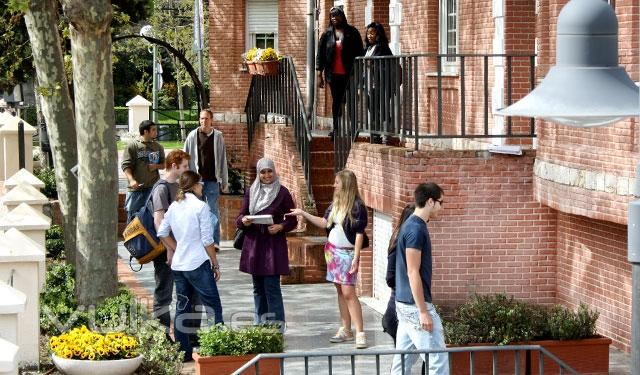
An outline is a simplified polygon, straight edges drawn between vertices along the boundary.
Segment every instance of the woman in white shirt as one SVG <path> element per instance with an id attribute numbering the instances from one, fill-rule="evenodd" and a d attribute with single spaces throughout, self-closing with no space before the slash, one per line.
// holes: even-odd
<path id="1" fill-rule="evenodd" d="M 171 267 L 175 283 L 177 299 L 174 327 L 175 337 L 180 344 L 181 350 L 185 352 L 185 361 L 191 361 L 192 347 L 189 341 L 189 335 L 188 312 L 192 311 L 192 301 L 187 297 L 192 295 L 194 290 L 199 294 L 209 319 L 214 319 L 216 323 L 223 323 L 221 303 L 216 283 L 221 275 L 212 233 L 211 220 L 211 212 L 207 204 L 200 199 L 203 195 L 203 186 L 200 175 L 192 171 L 187 171 L 182 174 L 179 180 L 179 190 L 176 201 L 171 204 L 166 213 L 157 233 L 167 248 L 175 248 L 175 252 L 171 260 Z"/>

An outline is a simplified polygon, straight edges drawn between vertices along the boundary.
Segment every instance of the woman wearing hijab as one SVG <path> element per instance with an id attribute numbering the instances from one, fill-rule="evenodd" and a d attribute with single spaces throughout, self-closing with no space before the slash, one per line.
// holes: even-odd
<path id="1" fill-rule="evenodd" d="M 240 271 L 251 274 L 253 279 L 256 324 L 267 323 L 279 324 L 284 329 L 285 315 L 280 285 L 280 275 L 289 275 L 288 251 L 285 233 L 295 229 L 297 225 L 297 218 L 284 215 L 296 206 L 287 188 L 281 185 L 272 160 L 267 158 L 261 158 L 256 165 L 257 177 L 246 194 L 239 214 L 236 220 L 237 227 L 243 229 L 245 235 L 240 262 Z M 273 215 L 273 225 L 254 224 L 247 215 Z"/>

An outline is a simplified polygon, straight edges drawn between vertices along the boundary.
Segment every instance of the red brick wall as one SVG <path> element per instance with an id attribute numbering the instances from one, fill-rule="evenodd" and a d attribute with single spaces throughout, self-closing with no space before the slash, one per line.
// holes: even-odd
<path id="1" fill-rule="evenodd" d="M 558 213 L 557 298 L 559 302 L 572 307 L 585 303 L 600 312 L 597 327 L 599 333 L 612 339 L 615 346 L 628 352 L 630 347 L 631 311 L 630 307 L 631 295 L 631 267 L 627 260 L 627 239 L 626 226 L 589 219 L 580 216 Z"/>
<path id="2" fill-rule="evenodd" d="M 246 123 L 226 123 L 214 122 L 214 128 L 215 128 L 223 133 L 228 160 L 232 165 L 235 168 L 245 169 L 248 161 L 248 139 Z"/>
<path id="3" fill-rule="evenodd" d="M 535 154 L 528 151 L 524 157 L 497 155 L 470 151 L 458 152 L 450 151 L 412 152 L 406 149 L 359 143 L 353 147 L 347 166 L 355 172 L 359 181 L 360 191 L 366 204 L 373 209 L 398 217 L 405 204 L 411 200 L 413 190 L 418 183 L 432 181 L 439 183 L 445 190 L 445 209 L 440 219 L 430 224 L 434 253 L 434 268 L 433 291 L 436 303 L 449 306 L 461 303 L 472 293 L 506 292 L 519 298 L 544 303 L 555 303 L 556 275 L 556 211 L 537 203 L 532 196 L 532 166 Z M 362 273 L 364 285 L 370 284 L 373 275 Z M 363 262 L 362 267 L 372 267 Z"/>
<path id="4" fill-rule="evenodd" d="M 234 0 L 209 0 L 209 68 L 210 107 L 215 112 L 226 112 L 239 113 L 243 112 L 250 81 L 248 74 L 239 72 L 242 62 L 241 55 L 245 50 L 245 2 Z"/>

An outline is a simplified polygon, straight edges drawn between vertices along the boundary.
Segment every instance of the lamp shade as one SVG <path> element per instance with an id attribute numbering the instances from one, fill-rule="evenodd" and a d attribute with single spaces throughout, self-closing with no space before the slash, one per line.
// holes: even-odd
<path id="1" fill-rule="evenodd" d="M 640 89 L 630 78 L 622 66 L 618 66 L 618 25 L 615 13 L 607 2 L 600 0 L 571 0 L 562 10 L 558 18 L 556 52 L 556 65 L 550 69 L 543 81 L 529 94 L 509 107 L 497 111 L 496 115 L 535 117 L 567 125 L 585 127 L 602 126 L 631 117 L 640 115 Z"/>

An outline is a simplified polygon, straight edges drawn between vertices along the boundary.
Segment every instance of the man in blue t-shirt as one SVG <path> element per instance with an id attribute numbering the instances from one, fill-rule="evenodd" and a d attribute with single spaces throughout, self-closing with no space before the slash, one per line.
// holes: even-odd
<path id="1" fill-rule="evenodd" d="M 396 310 L 399 322 L 396 341 L 396 350 L 411 350 L 420 349 L 431 350 L 444 349 L 445 345 L 442 322 L 432 303 L 431 288 L 432 266 L 432 254 L 431 243 L 427 223 L 431 219 L 437 218 L 444 205 L 442 188 L 434 183 L 422 183 L 415 188 L 414 195 L 416 208 L 412 216 L 408 218 L 402 226 L 398 235 L 396 255 Z M 448 354 L 445 352 L 429 354 L 429 375 L 440 375 L 449 374 Z M 402 361 L 400 355 L 394 355 L 391 374 L 402 374 Z M 404 356 L 404 365 L 405 373 L 411 374 L 411 367 L 417 358 L 416 354 Z"/>

